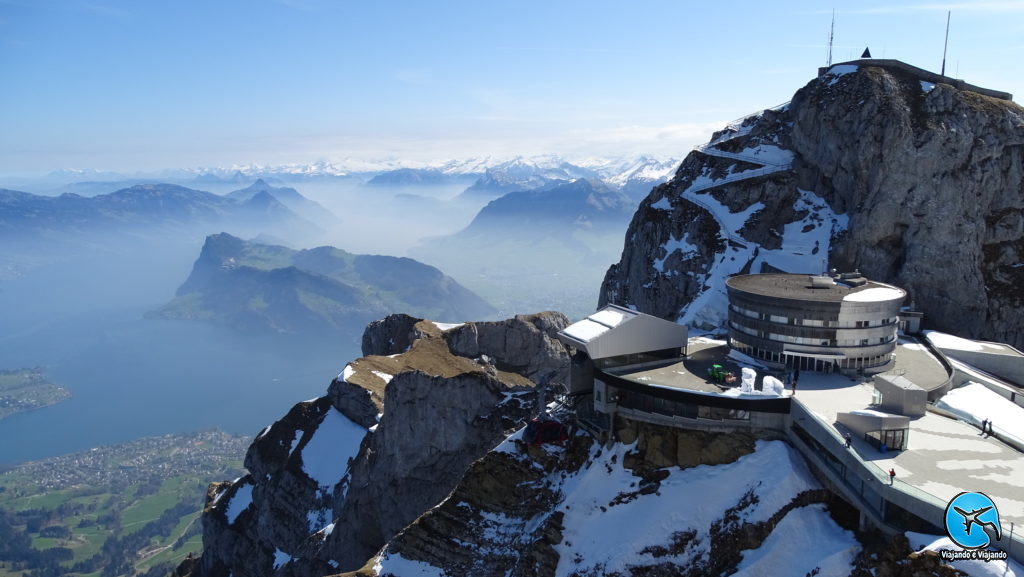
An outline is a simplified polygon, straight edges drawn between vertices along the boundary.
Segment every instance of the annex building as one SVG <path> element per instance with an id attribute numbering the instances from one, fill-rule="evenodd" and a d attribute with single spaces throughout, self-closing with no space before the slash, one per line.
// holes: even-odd
<path id="1" fill-rule="evenodd" d="M 872 374 L 887 371 L 893 367 L 901 308 L 907 292 L 894 286 L 869 280 L 856 272 L 830 275 L 772 274 L 737 275 L 726 280 L 729 303 L 728 316 L 728 337 L 731 348 L 758 359 L 771 368 L 785 368 L 829 372 Z"/>

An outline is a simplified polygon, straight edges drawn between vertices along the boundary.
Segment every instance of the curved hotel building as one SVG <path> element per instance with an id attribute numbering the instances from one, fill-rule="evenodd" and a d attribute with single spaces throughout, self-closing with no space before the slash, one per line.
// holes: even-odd
<path id="1" fill-rule="evenodd" d="M 868 374 L 882 372 L 892 368 L 901 306 L 907 294 L 903 289 L 868 280 L 858 273 L 845 273 L 841 275 L 823 276 L 791 274 L 755 274 L 733 276 L 726 281 L 729 301 L 728 321 L 730 346 L 775 368 L 787 367 L 818 371 L 858 372 Z"/>

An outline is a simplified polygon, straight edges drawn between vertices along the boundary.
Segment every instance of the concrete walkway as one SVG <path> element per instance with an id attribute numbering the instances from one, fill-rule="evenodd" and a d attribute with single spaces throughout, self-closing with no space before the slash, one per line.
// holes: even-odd
<path id="1" fill-rule="evenodd" d="M 881 453 L 861 439 L 854 439 L 852 448 L 865 460 L 877 466 L 882 475 L 895 468 L 897 489 L 902 485 L 909 491 L 920 490 L 946 502 L 964 491 L 982 492 L 990 496 L 996 503 L 1007 530 L 1011 521 L 1024 529 L 1024 455 L 994 438 L 982 436 L 979 429 L 971 425 L 932 413 L 911 421 L 907 451 Z M 839 375 L 827 375 L 805 372 L 802 376 L 795 400 L 837 428 L 841 435 L 847 431 L 835 423 L 838 412 L 869 408 L 872 400 L 873 386 L 869 382 L 858 382 Z"/>

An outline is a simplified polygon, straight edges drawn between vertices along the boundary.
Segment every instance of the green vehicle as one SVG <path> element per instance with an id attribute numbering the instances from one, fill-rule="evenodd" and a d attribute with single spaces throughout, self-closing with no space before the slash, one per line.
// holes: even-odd
<path id="1" fill-rule="evenodd" d="M 713 382 L 719 384 L 727 384 L 735 382 L 736 378 L 732 373 L 726 371 L 722 365 L 718 364 L 713 364 L 708 370 L 708 378 Z"/>

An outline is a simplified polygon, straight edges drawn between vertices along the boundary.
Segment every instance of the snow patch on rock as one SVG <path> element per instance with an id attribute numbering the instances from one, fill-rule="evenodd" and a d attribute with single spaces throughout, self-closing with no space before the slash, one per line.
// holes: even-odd
<path id="1" fill-rule="evenodd" d="M 240 514 L 252 504 L 252 495 L 253 485 L 247 481 L 237 489 L 227 506 L 226 512 L 226 516 L 229 524 L 233 524 Z"/>
<path id="2" fill-rule="evenodd" d="M 322 488 L 329 490 L 339 483 L 345 475 L 349 461 L 357 455 L 366 430 L 350 420 L 332 406 L 327 412 L 307 443 L 302 450 L 302 467 L 305 474 Z"/>

